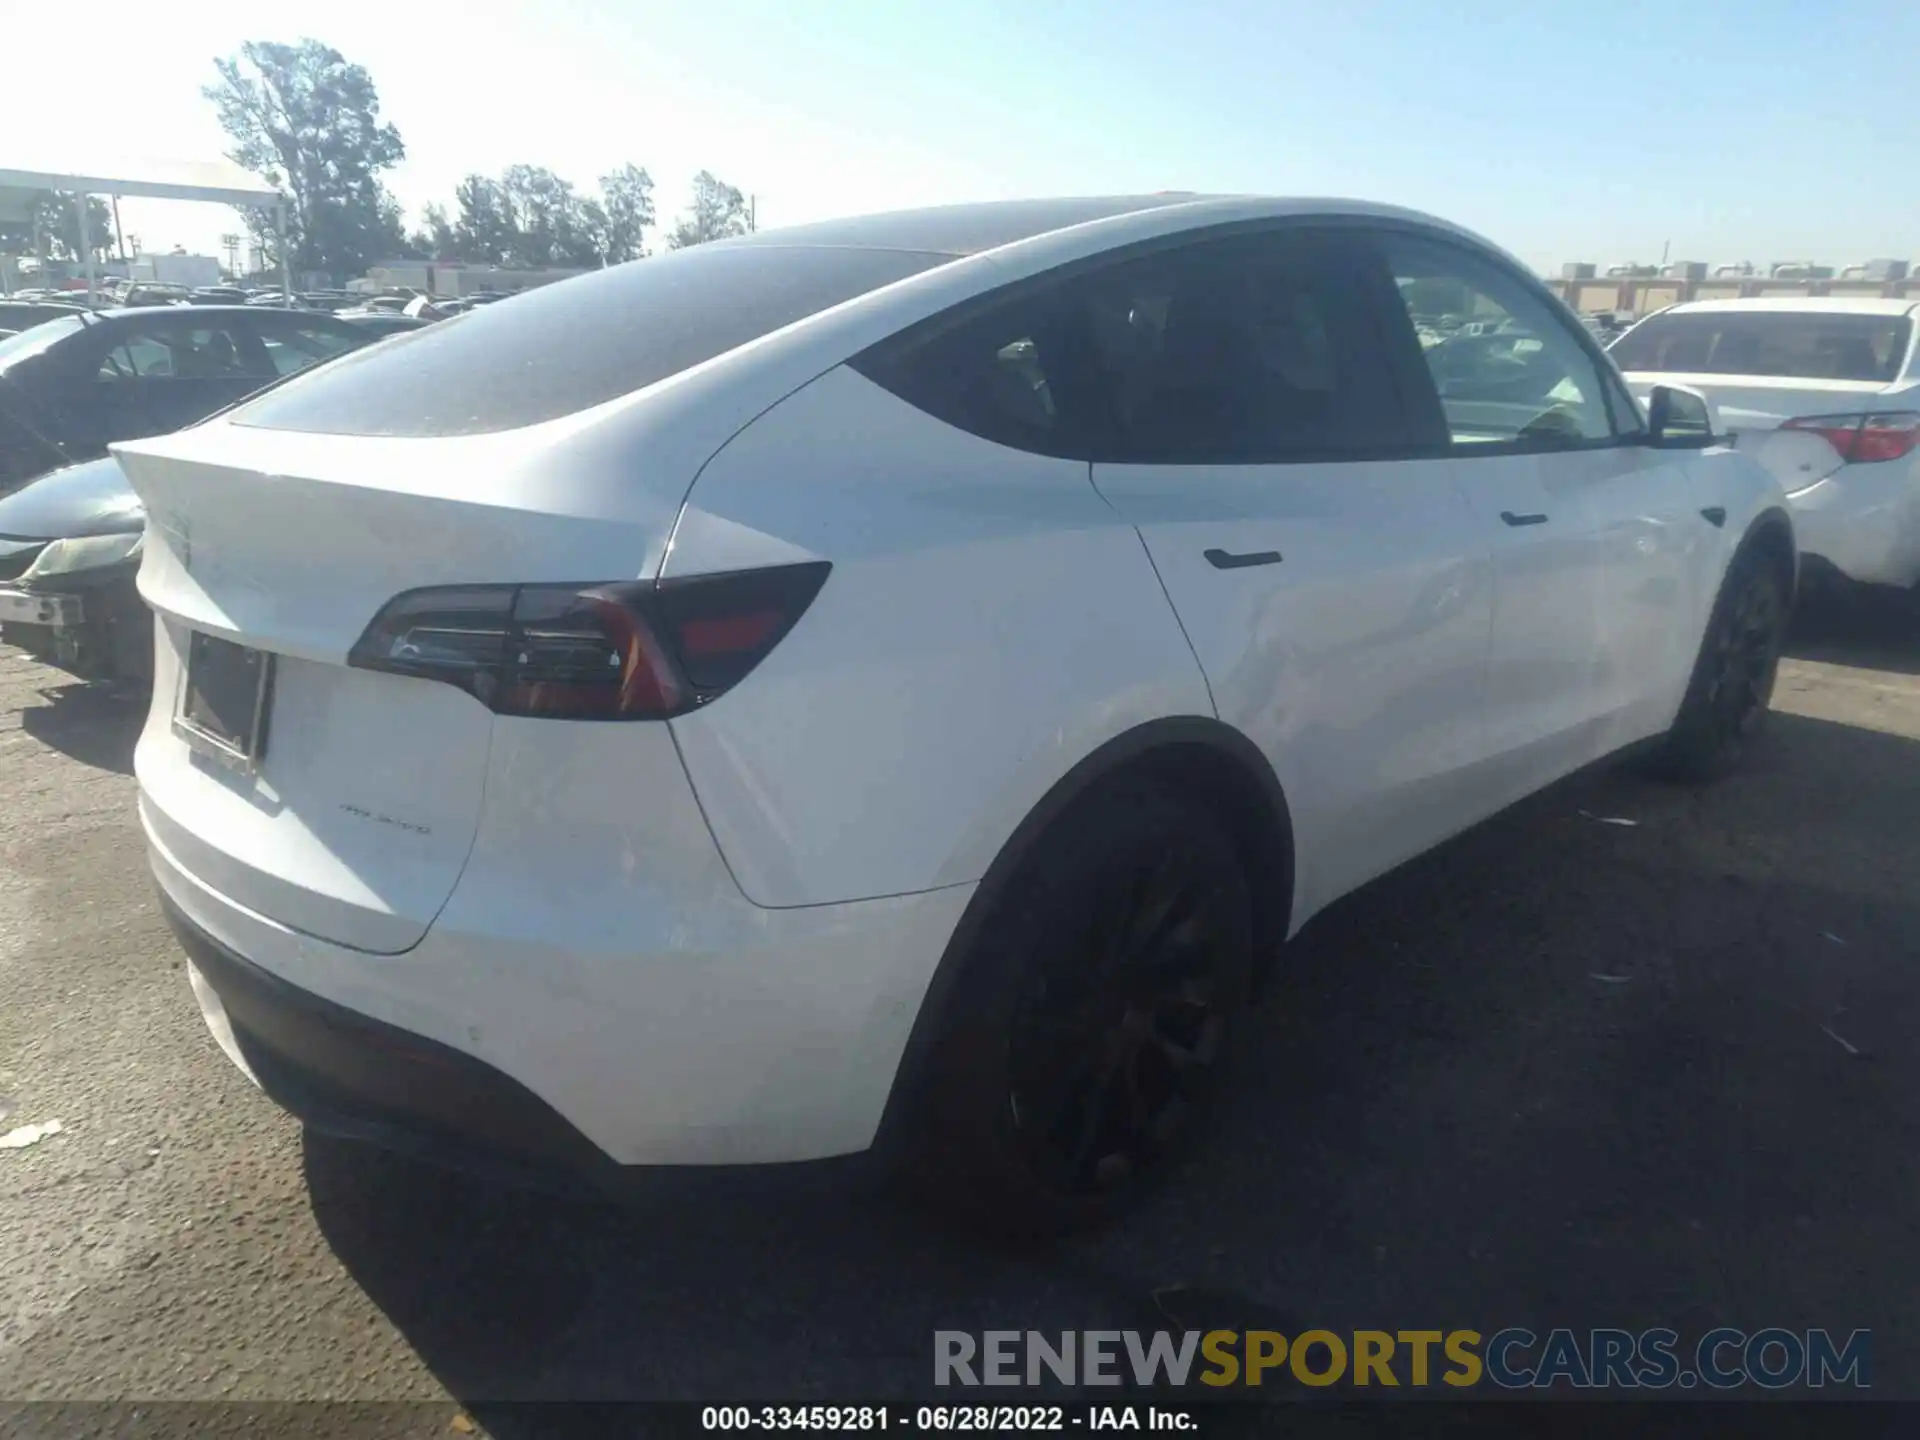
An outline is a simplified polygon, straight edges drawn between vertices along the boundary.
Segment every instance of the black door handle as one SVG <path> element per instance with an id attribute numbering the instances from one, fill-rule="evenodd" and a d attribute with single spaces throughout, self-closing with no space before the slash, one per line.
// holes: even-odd
<path id="1" fill-rule="evenodd" d="M 1280 552 L 1274 551 L 1251 552 L 1238 555 L 1218 548 L 1210 548 L 1203 552 L 1204 556 L 1215 568 L 1223 570 L 1280 563 L 1283 558 Z"/>
<path id="2" fill-rule="evenodd" d="M 1717 528 L 1724 527 L 1727 515 L 1726 509 L 1719 506 L 1710 506 L 1702 509 L 1700 513 L 1706 520 Z"/>
<path id="3" fill-rule="evenodd" d="M 1508 526 L 1515 527 L 1537 525 L 1546 523 L 1550 517 L 1543 513 L 1519 514 L 1509 511 L 1502 511 L 1499 516 Z"/>

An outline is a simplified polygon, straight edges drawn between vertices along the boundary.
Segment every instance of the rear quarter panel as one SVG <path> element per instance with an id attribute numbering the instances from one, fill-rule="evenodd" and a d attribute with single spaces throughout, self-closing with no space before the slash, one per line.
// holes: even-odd
<path id="1" fill-rule="evenodd" d="M 690 776 L 719 846 L 747 897 L 763 906 L 803 906 L 898 894 L 977 880 L 1024 816 L 1077 761 L 1105 741 L 1157 717 L 1214 714 L 1205 683 L 1138 537 L 1092 489 L 1087 464 L 1011 450 L 945 425 L 843 366 L 826 374 L 766 413 L 719 452 L 696 481 L 661 572 L 667 578 L 821 558 L 835 568 L 806 616 L 744 683 L 703 710 L 671 722 Z"/>

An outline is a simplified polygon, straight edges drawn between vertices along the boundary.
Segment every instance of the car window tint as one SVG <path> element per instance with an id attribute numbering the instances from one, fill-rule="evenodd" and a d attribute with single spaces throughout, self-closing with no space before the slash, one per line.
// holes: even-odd
<path id="1" fill-rule="evenodd" d="M 1339 255 L 1308 234 L 1280 233 L 1182 245 L 1089 277 L 1078 291 L 1090 325 L 1092 359 L 1103 377 L 1113 429 L 1110 458 L 1149 462 L 1261 463 L 1379 452 L 1399 439 L 1398 397 L 1360 288 Z"/>
<path id="2" fill-rule="evenodd" d="M 1492 443 L 1550 445 L 1609 440 L 1616 430 L 1599 364 L 1574 334 L 1571 322 L 1507 269 L 1453 245 L 1389 233 L 1381 241 L 1401 300 L 1414 326 L 1455 447 Z"/>
<path id="3" fill-rule="evenodd" d="M 357 337 L 311 326 L 275 327 L 264 328 L 260 337 L 277 376 L 287 376 L 354 347 L 358 342 Z"/>
<path id="4" fill-rule="evenodd" d="M 914 405 L 959 428 L 1008 446 L 1045 453 L 1061 452 L 1064 426 L 1054 378 L 1067 364 L 1059 294 L 1044 290 L 970 310 L 920 330 L 856 367 Z"/>
<path id="5" fill-rule="evenodd" d="M 99 367 L 98 378 L 104 381 L 140 379 L 222 380 L 268 378 L 263 361 L 249 335 L 225 324 L 207 323 L 198 325 L 180 325 L 129 334 L 107 352 Z"/>
<path id="6" fill-rule="evenodd" d="M 1303 235 L 1200 242 L 1156 251 L 1063 278 L 1015 287 L 1005 295 L 914 328 L 853 361 L 855 368 L 923 411 L 999 443 L 1040 452 L 1145 463 L 1260 463 L 1376 452 L 1400 439 L 1399 403 L 1357 285 L 1351 284 L 1333 255 Z"/>
<path id="7" fill-rule="evenodd" d="M 775 245 L 763 236 L 757 244 L 705 243 L 548 285 L 355 352 L 269 392 L 233 413 L 233 423 L 265 428 L 346 434 L 422 436 L 492 433 L 560 418 L 631 393 L 833 306 L 949 261 L 952 256 L 915 252 Z"/>
<path id="8" fill-rule="evenodd" d="M 166 378 L 174 375 L 173 349 L 150 335 L 129 336 L 108 350 L 99 367 L 98 378 L 108 381 L 126 380 L 140 378 Z"/>
<path id="9" fill-rule="evenodd" d="M 1623 369 L 1652 372 L 1749 375 L 1890 383 L 1897 375 L 1911 336 L 1911 322 L 1902 315 L 1747 310 L 1666 313 L 1650 317 L 1617 341 L 1609 353 Z"/>

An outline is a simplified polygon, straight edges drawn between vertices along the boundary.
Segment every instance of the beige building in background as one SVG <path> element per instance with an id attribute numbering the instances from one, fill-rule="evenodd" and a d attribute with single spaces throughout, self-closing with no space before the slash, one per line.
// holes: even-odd
<path id="1" fill-rule="evenodd" d="M 1640 316 L 1685 301 L 1773 296 L 1851 296 L 1867 298 L 1909 298 L 1920 304 L 1920 276 L 1910 274 L 1902 278 L 1886 280 L 1859 278 L 1776 279 L 1765 276 L 1710 276 L 1691 280 L 1667 275 L 1620 277 L 1546 277 L 1546 284 L 1579 314 L 1609 313 Z"/>

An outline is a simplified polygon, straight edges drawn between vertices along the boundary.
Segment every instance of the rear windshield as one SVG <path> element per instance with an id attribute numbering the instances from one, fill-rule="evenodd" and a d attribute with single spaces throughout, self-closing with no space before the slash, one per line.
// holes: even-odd
<path id="1" fill-rule="evenodd" d="M 1909 345 L 1910 321 L 1902 316 L 1846 313 L 1704 312 L 1661 314 L 1641 323 L 1611 347 L 1610 353 L 1624 371 L 1770 376 L 1847 381 L 1892 382 Z"/>
<path id="2" fill-rule="evenodd" d="M 4 370 L 9 364 L 40 353 L 67 336 L 79 330 L 84 323 L 80 316 L 68 316 L 34 325 L 0 341 L 0 370 Z"/>
<path id="3" fill-rule="evenodd" d="M 810 315 L 948 261 L 949 255 L 902 251 L 778 246 L 765 243 L 700 245 L 567 280 L 389 339 L 273 390 L 232 412 L 231 423 L 263 428 L 339 434 L 421 437 L 492 433 L 552 420 L 633 392 Z"/>

